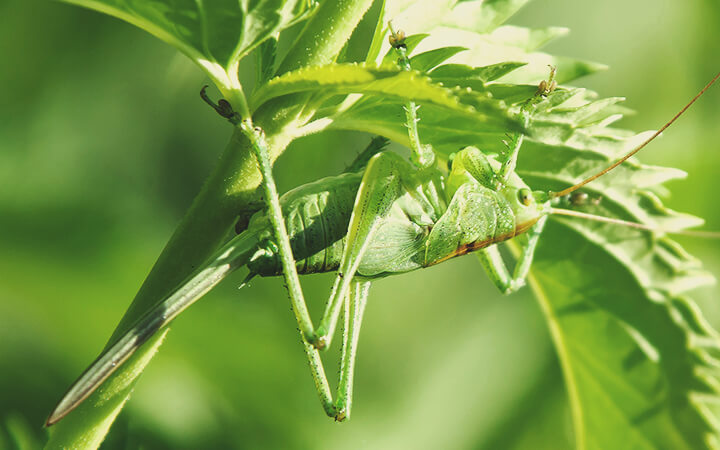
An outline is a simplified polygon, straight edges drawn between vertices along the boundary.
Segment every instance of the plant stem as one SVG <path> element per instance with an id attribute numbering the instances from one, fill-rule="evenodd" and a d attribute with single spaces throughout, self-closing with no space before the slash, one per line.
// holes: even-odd
<path id="1" fill-rule="evenodd" d="M 169 294 L 219 247 L 238 218 L 247 217 L 260 207 L 256 192 L 261 180 L 249 142 L 238 129 L 233 135 L 214 170 L 173 235 L 110 339 L 106 348 L 112 344 L 123 334 L 144 314 Z M 167 333 L 167 329 L 151 338 L 114 374 L 94 393 L 74 411 L 52 428 L 47 448 L 95 448 L 99 446 L 130 393 L 135 381 L 152 357 Z M 270 154 L 272 161 L 281 153 L 290 141 L 293 134 L 275 126 L 275 132 L 270 140 Z"/>

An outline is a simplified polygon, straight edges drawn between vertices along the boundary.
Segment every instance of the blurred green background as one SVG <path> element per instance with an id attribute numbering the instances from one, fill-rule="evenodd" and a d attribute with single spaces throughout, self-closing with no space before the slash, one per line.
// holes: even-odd
<path id="1" fill-rule="evenodd" d="M 46 440 L 42 422 L 65 390 L 101 349 L 230 136 L 230 128 L 198 99 L 204 75 L 172 48 L 129 25 L 97 13 L 54 2 L 3 0 L 0 4 L 0 364 L 0 446 L 39 446 Z M 528 291 L 504 299 L 487 279 L 474 258 L 466 256 L 431 269 L 374 283 L 361 338 L 352 421 L 338 425 L 323 415 L 311 381 L 282 283 L 277 279 L 255 280 L 248 289 L 236 290 L 243 274 L 237 274 L 179 318 L 110 434 L 103 448 L 330 448 L 559 449 L 572 447 L 572 432 L 562 377 L 541 313 Z M 622 123 L 635 130 L 658 128 L 720 69 L 720 5 L 715 1 L 626 0 L 586 1 L 536 0 L 509 22 L 534 27 L 569 26 L 572 35 L 548 46 L 549 52 L 609 63 L 611 70 L 588 77 L 580 83 L 606 96 L 623 95 L 638 113 Z M 642 154 L 641 160 L 687 170 L 690 179 L 671 185 L 670 206 L 706 218 L 708 229 L 720 229 L 720 209 L 716 206 L 720 160 L 720 88 L 715 87 L 682 120 Z M 281 190 L 339 171 L 367 144 L 368 135 L 333 132 L 297 141 L 278 162 L 276 174 Z M 681 242 L 720 276 L 720 242 L 682 238 Z M 327 275 L 305 279 L 312 314 L 318 318 L 331 282 Z M 718 288 L 713 286 L 694 295 L 712 323 L 720 327 Z"/>

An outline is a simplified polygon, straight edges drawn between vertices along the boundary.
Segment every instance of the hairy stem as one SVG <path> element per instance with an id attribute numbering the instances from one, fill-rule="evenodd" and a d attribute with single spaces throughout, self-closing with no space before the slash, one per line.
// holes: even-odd
<path id="1" fill-rule="evenodd" d="M 165 297 L 211 255 L 222 242 L 239 215 L 251 213 L 257 201 L 255 192 L 260 183 L 260 176 L 255 167 L 255 161 L 249 149 L 250 142 L 238 131 L 234 133 L 218 164 L 173 235 L 110 339 L 106 348 L 116 341 L 124 333 L 145 313 Z M 130 393 L 136 379 L 155 353 L 167 330 L 152 337 L 114 374 L 104 384 L 73 412 L 51 429 L 51 436 L 47 448 L 95 448 L 99 446 Z M 277 156 L 287 143 L 277 138 L 273 156 Z"/>

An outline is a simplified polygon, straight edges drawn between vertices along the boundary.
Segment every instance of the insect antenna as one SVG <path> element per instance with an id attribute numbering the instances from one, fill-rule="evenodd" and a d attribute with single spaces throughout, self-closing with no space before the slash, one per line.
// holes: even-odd
<path id="1" fill-rule="evenodd" d="M 671 230 L 664 229 L 644 224 L 613 218 L 585 213 L 579 211 L 557 208 L 552 208 L 549 214 L 569 216 L 583 219 L 629 227 L 649 231 L 672 234 L 692 236 L 695 237 L 713 239 L 720 239 L 720 232 L 714 231 Z"/>
<path id="2" fill-rule="evenodd" d="M 550 197 L 552 198 L 565 196 L 611 171 L 637 153 L 652 141 L 671 125 L 701 96 L 720 78 L 720 73 L 718 73 L 704 88 L 667 123 L 641 144 L 603 170 L 587 178 L 579 183 L 574 185 L 559 192 L 551 192 Z"/>

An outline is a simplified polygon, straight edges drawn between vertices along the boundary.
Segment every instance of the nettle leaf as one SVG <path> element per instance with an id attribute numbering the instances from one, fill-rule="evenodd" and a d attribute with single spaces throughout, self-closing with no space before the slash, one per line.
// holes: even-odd
<path id="1" fill-rule="evenodd" d="M 473 30 L 482 33 L 488 32 L 493 30 L 503 23 L 530 0 L 492 0 L 478 1 L 456 0 L 385 0 L 385 20 L 392 20 L 396 27 L 410 31 L 417 26 L 417 30 L 428 30 L 440 26 Z"/>
<path id="2" fill-rule="evenodd" d="M 707 403 L 718 401 L 717 355 L 720 345 L 717 335 L 702 319 L 695 305 L 684 295 L 688 290 L 713 282 L 713 278 L 673 240 L 644 231 L 570 218 L 552 218 L 539 246 L 533 266 L 533 287 L 547 317 L 561 360 L 571 398 L 579 448 L 599 449 L 612 448 L 714 448 L 718 431 Z M 574 97 L 539 115 L 532 125 L 533 135 L 523 147 L 517 172 L 535 189 L 559 190 L 595 173 L 647 138 L 647 134 L 636 135 L 605 126 L 618 118 L 617 98 L 594 100 L 580 89 Z M 682 171 L 629 163 L 582 188 L 589 196 L 602 199 L 599 204 L 579 208 L 594 214 L 650 224 L 663 229 L 677 230 L 702 224 L 700 219 L 666 209 L 654 192 L 662 182 L 685 177 Z"/>
<path id="3" fill-rule="evenodd" d="M 144 1 L 122 0 L 63 0 L 63 1 L 96 10 L 121 19 L 141 28 L 177 48 L 204 69 L 225 95 L 231 90 L 238 87 L 237 72 L 239 61 L 264 41 L 303 18 L 310 9 L 309 0 L 248 0 L 240 2 L 233 0 L 215 0 L 206 3 L 189 0 L 162 0 Z"/>
<path id="4" fill-rule="evenodd" d="M 578 449 L 637 448 L 701 449 L 719 447 L 717 419 L 710 406 L 720 401 L 719 358 L 720 340 L 685 293 L 692 289 L 713 282 L 713 278 L 672 239 L 636 229 L 558 216 L 551 218 L 535 255 L 531 283 L 546 317 L 557 349 L 570 397 Z M 558 65 L 558 80 L 565 84 L 605 66 L 541 53 L 538 48 L 567 31 L 557 28 L 538 30 L 506 26 L 481 32 L 465 29 L 460 20 L 450 27 L 445 14 L 426 27 L 406 30 L 430 32 L 414 49 L 417 54 L 459 45 L 469 49 L 452 55 L 428 74 L 432 81 L 445 87 L 489 94 L 509 109 L 533 95 L 540 80 L 548 77 L 548 64 Z M 582 89 L 561 88 L 538 105 L 519 159 L 518 173 L 535 189 L 559 191 L 604 168 L 649 136 L 611 127 L 628 110 L 620 105 L 622 98 L 598 99 L 595 93 Z M 632 160 L 583 188 L 592 200 L 583 206 L 564 205 L 590 213 L 651 225 L 666 230 L 679 230 L 703 224 L 698 218 L 667 209 L 660 199 L 667 191 L 661 183 L 686 177 L 682 171 L 639 164 Z M 421 139 L 446 156 L 467 145 L 475 145 L 489 153 L 501 153 L 506 130 L 460 117 L 428 104 L 419 110 Z M 401 100 L 383 98 L 361 98 L 332 116 L 332 127 L 375 132 L 407 145 Z M 484 4 L 512 8 L 521 2 L 469 2 L 461 8 L 480 8 Z"/>
<path id="5" fill-rule="evenodd" d="M 429 71 L 456 54 L 466 50 L 465 47 L 447 47 L 431 50 L 417 55 L 411 58 L 411 67 L 415 70 L 422 72 Z"/>
<path id="6" fill-rule="evenodd" d="M 424 52 L 434 49 L 453 46 L 463 46 L 468 50 L 457 54 L 447 60 L 447 63 L 462 64 L 472 67 L 490 66 L 511 61 L 526 63 L 523 68 L 513 71 L 497 81 L 512 84 L 527 83 L 536 84 L 541 80 L 547 78 L 549 64 L 558 68 L 558 83 L 568 83 L 579 77 L 606 69 L 605 65 L 570 58 L 558 57 L 537 50 L 554 39 L 565 35 L 569 31 L 564 28 L 554 27 L 539 29 L 532 29 L 514 26 L 497 26 L 503 22 L 498 22 L 491 17 L 506 19 L 527 1 L 505 1 L 499 0 L 494 2 L 481 2 L 477 1 L 459 2 L 451 14 L 445 15 L 438 13 L 435 20 L 422 22 L 407 21 L 405 31 L 411 33 L 419 32 L 428 33 L 428 37 L 417 44 L 416 52 Z M 451 17 L 468 17 L 467 21 L 489 19 L 492 26 L 471 28 L 449 19 Z M 487 14 L 486 8 L 505 12 L 495 17 L 491 14 L 479 17 L 480 13 Z M 385 43 L 384 49 L 389 49 L 389 44 Z"/>
<path id="7" fill-rule="evenodd" d="M 393 66 L 384 66 L 378 67 L 362 64 L 330 64 L 332 65 L 310 67 L 287 73 L 272 80 L 258 90 L 252 99 L 252 105 L 256 108 L 273 98 L 285 95 L 304 92 L 326 97 L 342 94 L 360 93 L 364 99 L 371 103 L 390 104 L 397 106 L 399 114 L 403 112 L 404 103 L 410 100 L 426 105 L 432 105 L 446 112 L 451 111 L 459 116 L 474 120 L 476 124 L 489 121 L 499 128 L 518 130 L 519 126 L 508 114 L 507 109 L 502 103 L 481 92 L 447 88 L 433 82 L 429 77 L 415 71 L 403 71 Z"/>
<path id="8" fill-rule="evenodd" d="M 416 47 L 420 44 L 420 42 L 429 36 L 429 34 L 414 34 L 416 35 L 407 36 L 404 42 L 408 54 L 412 53 Z M 385 66 L 395 64 L 398 58 L 397 54 L 392 48 L 388 48 L 385 53 L 380 63 L 381 66 Z"/>

